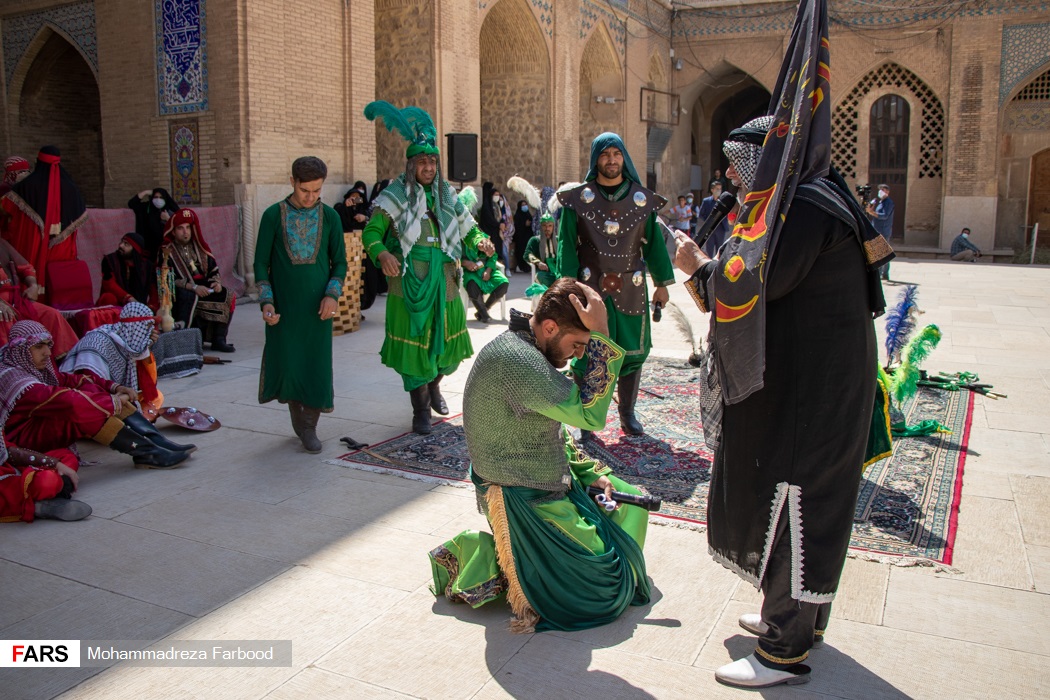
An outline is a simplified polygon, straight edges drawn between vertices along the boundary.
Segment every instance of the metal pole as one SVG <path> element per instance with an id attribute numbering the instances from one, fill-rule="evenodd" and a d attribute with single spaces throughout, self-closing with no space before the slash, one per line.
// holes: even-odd
<path id="1" fill-rule="evenodd" d="M 1030 264 L 1034 264 L 1035 259 L 1036 255 L 1036 246 L 1038 235 L 1039 228 L 1039 224 L 1040 223 L 1036 222 L 1033 227 L 1032 242 L 1032 249 L 1030 259 Z"/>

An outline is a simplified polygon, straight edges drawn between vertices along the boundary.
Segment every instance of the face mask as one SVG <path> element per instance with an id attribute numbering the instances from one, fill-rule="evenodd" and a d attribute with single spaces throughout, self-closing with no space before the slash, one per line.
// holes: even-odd
<path id="1" fill-rule="evenodd" d="M 888 195 L 885 191 L 881 190 L 879 190 L 878 195 L 877 194 L 879 200 L 885 199 Z"/>
<path id="2" fill-rule="evenodd" d="M 158 197 L 152 199 L 152 202 L 155 207 L 159 209 L 163 209 L 165 205 L 165 199 Z"/>
<path id="3" fill-rule="evenodd" d="M 693 201 L 694 201 L 692 197 L 688 197 L 690 198 L 687 198 L 687 203 L 693 203 Z"/>
<path id="4" fill-rule="evenodd" d="M 496 196 L 495 196 L 491 198 L 491 200 L 492 202 L 498 204 L 500 201 L 500 197 Z"/>
<path id="5" fill-rule="evenodd" d="M 968 238 L 969 234 L 965 232 L 964 232 L 960 235 L 965 238 Z"/>
<path id="6" fill-rule="evenodd" d="M 528 206 L 527 205 L 523 205 L 521 208 L 522 212 L 526 212 L 526 214 L 529 210 Z"/>

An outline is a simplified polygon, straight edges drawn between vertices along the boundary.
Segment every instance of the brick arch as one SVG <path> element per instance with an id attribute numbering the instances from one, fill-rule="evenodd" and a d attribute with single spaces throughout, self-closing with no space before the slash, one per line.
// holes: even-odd
<path id="1" fill-rule="evenodd" d="M 857 178 L 857 162 L 858 134 L 862 124 L 866 124 L 868 116 L 860 113 L 859 107 L 872 92 L 894 92 L 903 96 L 911 102 L 912 109 L 920 112 L 919 139 L 918 178 L 940 178 L 943 173 L 944 132 L 946 121 L 943 105 L 932 89 L 913 72 L 895 62 L 887 62 L 867 73 L 834 109 L 832 119 L 832 161 L 846 178 Z"/>
<path id="2" fill-rule="evenodd" d="M 42 145 L 53 144 L 62 152 L 62 164 L 77 184 L 86 203 L 91 206 L 104 206 L 104 171 L 100 95 L 97 76 L 90 61 L 81 48 L 65 32 L 48 23 L 39 30 L 17 66 L 10 87 L 9 106 L 12 150 L 31 158 Z"/>
<path id="3" fill-rule="evenodd" d="M 525 0 L 501 0 L 486 13 L 479 36 L 479 57 L 481 120 L 481 168 L 483 179 L 501 183 L 516 173 L 535 183 L 545 183 L 549 178 L 548 148 L 541 145 L 550 142 L 550 62 L 548 47 L 534 14 Z"/>
<path id="4" fill-rule="evenodd" d="M 590 167 L 590 145 L 595 136 L 606 131 L 617 132 L 621 130 L 623 101 L 619 101 L 614 104 L 598 104 L 594 102 L 594 96 L 624 98 L 621 63 L 612 38 L 603 21 L 590 36 L 582 52 L 579 74 L 580 123 L 580 153 L 581 177 Z"/>

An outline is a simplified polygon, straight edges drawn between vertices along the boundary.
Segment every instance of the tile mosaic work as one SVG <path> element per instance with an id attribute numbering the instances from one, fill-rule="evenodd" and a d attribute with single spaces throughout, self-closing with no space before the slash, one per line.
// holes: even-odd
<path id="1" fill-rule="evenodd" d="M 1050 23 L 1042 24 L 1023 24 L 1003 27 L 1001 57 L 999 102 L 1001 106 L 1016 87 L 1030 78 L 1035 71 L 1044 65 L 1050 58 Z"/>
<path id="2" fill-rule="evenodd" d="M 206 111 L 208 107 L 208 95 L 205 14 L 205 0 L 155 0 L 157 68 L 159 113 L 163 115 Z"/>
<path id="3" fill-rule="evenodd" d="M 172 196 L 179 205 L 199 204 L 201 200 L 199 157 L 199 132 L 197 118 L 174 120 L 169 123 L 169 143 L 172 183 Z"/>
<path id="4" fill-rule="evenodd" d="M 89 0 L 3 19 L 2 37 L 4 60 L 7 83 L 10 86 L 13 75 L 20 61 L 33 40 L 43 26 L 50 26 L 58 29 L 74 41 L 96 74 L 98 70 L 98 52 L 94 0 Z"/>

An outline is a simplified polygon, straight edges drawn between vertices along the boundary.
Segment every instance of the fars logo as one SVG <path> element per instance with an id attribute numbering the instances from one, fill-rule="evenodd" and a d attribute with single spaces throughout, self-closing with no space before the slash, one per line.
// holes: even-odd
<path id="1" fill-rule="evenodd" d="M 80 667 L 80 640 L 0 640 L 0 667 L 19 668 L 67 667 Z"/>

